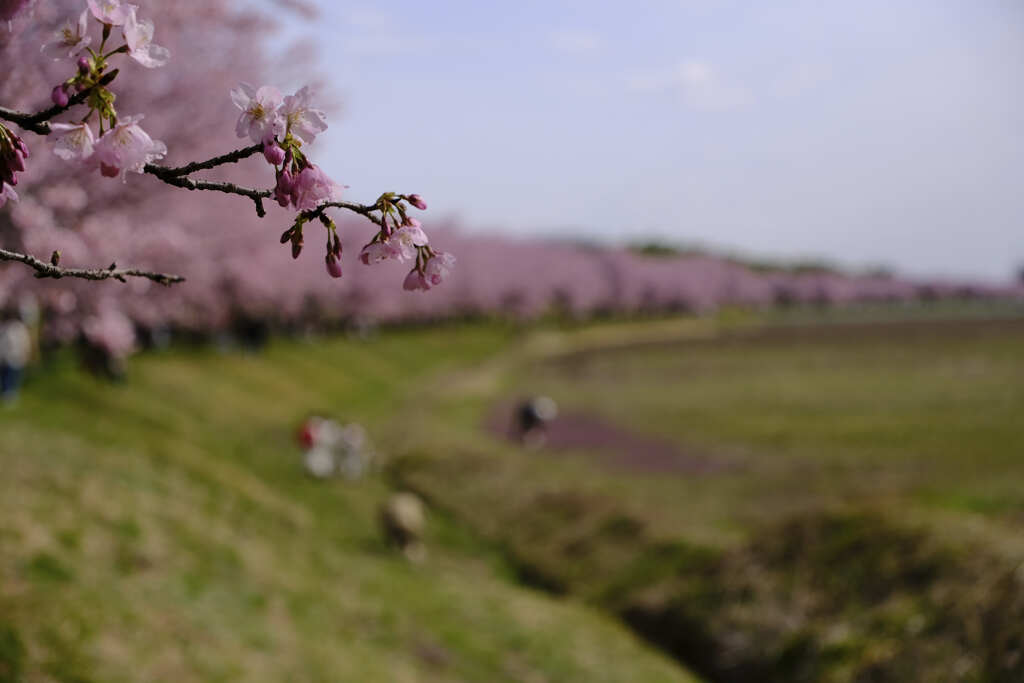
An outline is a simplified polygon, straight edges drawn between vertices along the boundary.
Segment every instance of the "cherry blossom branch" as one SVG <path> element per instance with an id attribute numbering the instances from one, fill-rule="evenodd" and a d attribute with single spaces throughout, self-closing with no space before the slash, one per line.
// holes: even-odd
<path id="1" fill-rule="evenodd" d="M 117 76 L 119 70 L 114 70 L 102 77 L 97 85 L 78 92 L 69 98 L 66 105 L 54 105 L 44 110 L 31 114 L 0 107 L 0 119 L 10 121 L 27 130 L 43 136 L 49 135 L 52 131 L 49 121 L 72 107 L 85 102 L 96 87 L 104 87 L 110 84 Z"/>
<path id="2" fill-rule="evenodd" d="M 167 145 L 149 135 L 139 124 L 143 115 L 120 116 L 115 108 L 116 94 L 105 88 L 117 77 L 117 69 L 106 72 L 109 59 L 122 54 L 149 69 L 166 65 L 171 51 L 153 43 L 153 22 L 139 19 L 136 5 L 122 4 L 122 0 L 89 1 L 89 9 L 64 25 L 42 50 L 76 58 L 77 73 L 52 88 L 53 107 L 31 115 L 0 107 L 0 118 L 41 135 L 55 134 L 54 153 L 65 161 L 80 163 L 108 178 L 125 178 L 129 172 L 150 174 L 166 184 L 191 191 L 214 191 L 246 197 L 253 201 L 258 218 L 266 217 L 265 198 L 298 212 L 292 225 L 281 237 L 281 243 L 290 242 L 293 258 L 302 251 L 304 226 L 313 221 L 321 222 L 327 233 L 325 263 L 329 276 L 340 278 L 342 244 L 335 221 L 325 213 L 327 208 L 339 208 L 362 215 L 380 229 L 360 253 L 360 260 L 367 265 L 385 260 L 416 261 L 403 286 L 407 289 L 428 289 L 444 280 L 455 258 L 431 248 L 419 221 L 406 213 L 410 207 L 426 211 L 427 205 L 418 194 L 384 193 L 371 205 L 340 201 L 342 188 L 309 158 L 306 146 L 327 129 L 326 113 L 314 106 L 312 92 L 307 85 L 288 97 L 272 86 L 255 87 L 243 82 L 228 93 L 240 113 L 234 130 L 239 138 L 248 138 L 255 144 L 209 159 L 171 168 L 155 163 L 167 155 Z M 274 171 L 275 185 L 269 189 L 248 188 L 226 181 L 193 179 L 192 174 L 239 162 L 260 152 Z M 14 189 L 31 151 L 19 136 L 0 123 L 0 207 L 19 198 Z M 50 265 L 32 256 L 5 251 L 5 260 L 16 260 L 35 268 L 39 277 L 77 277 L 100 279 L 142 276 L 168 284 L 175 277 L 137 271 L 60 269 L 56 251 Z M 80 121 L 49 123 L 50 119 L 84 102 L 90 111 Z M 89 14 L 103 25 L 98 51 L 90 48 Z M 125 44 L 108 52 L 105 47 L 115 27 L 119 27 Z M 26 0 L 15 0 L 16 10 L 25 6 Z"/>
<path id="3" fill-rule="evenodd" d="M 57 279 L 69 277 L 97 281 L 112 279 L 125 283 L 128 277 L 136 277 L 148 279 L 159 284 L 167 286 L 185 281 L 184 277 L 176 275 L 145 271 L 133 268 L 125 269 L 118 269 L 115 263 L 105 269 L 86 269 L 64 268 L 56 264 L 60 257 L 56 251 L 50 262 L 43 261 L 31 255 L 0 249 L 0 261 L 11 261 L 20 262 L 36 270 L 36 278 L 52 278 Z"/>

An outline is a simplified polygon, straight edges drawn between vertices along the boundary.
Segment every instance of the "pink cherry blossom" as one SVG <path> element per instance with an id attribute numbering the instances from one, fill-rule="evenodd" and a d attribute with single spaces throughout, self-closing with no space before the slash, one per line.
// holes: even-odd
<path id="1" fill-rule="evenodd" d="M 0 207 L 1 209 L 9 200 L 18 201 L 18 196 L 11 186 L 6 184 L 2 184 L 2 189 L 0 189 Z"/>
<path id="2" fill-rule="evenodd" d="M 231 99 L 242 112 L 236 124 L 236 133 L 239 138 L 249 137 L 255 143 L 261 143 L 266 137 L 280 135 L 285 132 L 285 122 L 280 113 L 282 97 L 278 89 L 271 86 L 263 86 L 257 90 L 247 83 L 240 83 L 238 87 L 231 90 Z"/>
<path id="3" fill-rule="evenodd" d="M 287 130 L 304 143 L 312 143 L 317 135 L 327 130 L 326 115 L 322 110 L 311 108 L 313 94 L 309 86 L 305 86 L 293 95 L 285 96 L 281 112 L 287 122 Z"/>
<path id="4" fill-rule="evenodd" d="M 113 129 L 106 132 L 95 144 L 93 160 L 99 164 L 102 175 L 109 177 L 120 175 L 124 179 L 128 171 L 142 173 L 145 165 L 163 157 L 168 149 L 163 142 L 154 140 L 138 125 L 142 115 L 122 119 Z"/>
<path id="5" fill-rule="evenodd" d="M 398 253 L 398 260 L 402 261 L 415 258 L 417 253 L 416 247 L 428 245 L 428 237 L 416 221 L 416 225 L 406 225 L 394 232 L 388 242 L 393 244 Z"/>
<path id="6" fill-rule="evenodd" d="M 424 267 L 424 279 L 432 286 L 438 285 L 448 278 L 456 260 L 453 254 L 445 252 L 437 252 L 427 261 Z"/>
<path id="7" fill-rule="evenodd" d="M 170 52 L 167 48 L 153 44 L 154 25 L 152 21 L 139 21 L 136 16 L 136 7 L 128 5 L 130 9 L 125 20 L 123 32 L 130 57 L 146 68 L 156 68 L 164 65 L 170 60 Z"/>
<path id="8" fill-rule="evenodd" d="M 52 123 L 51 128 L 55 133 L 55 142 L 54 153 L 59 157 L 67 161 L 84 161 L 92 156 L 96 140 L 92 130 L 88 124 L 84 123 L 77 124 L 57 123 Z"/>
<path id="9" fill-rule="evenodd" d="M 295 177 L 292 192 L 293 206 L 300 211 L 306 211 L 314 209 L 324 203 L 334 201 L 340 201 L 342 188 L 325 174 L 318 166 L 311 164 L 305 168 Z"/>
<path id="10" fill-rule="evenodd" d="M 392 259 L 398 259 L 400 256 L 400 252 L 396 245 L 388 241 L 383 242 L 375 242 L 365 245 L 360 253 L 359 257 L 360 261 L 366 265 L 371 265 Z"/>
<path id="11" fill-rule="evenodd" d="M 69 19 L 56 31 L 52 40 L 43 45 L 42 50 L 46 55 L 56 60 L 77 55 L 89 46 L 92 38 L 87 34 L 89 9 L 82 11 L 77 20 Z"/>
<path id="12" fill-rule="evenodd" d="M 95 18 L 104 23 L 114 26 L 119 26 L 124 25 L 135 6 L 133 5 L 122 4 L 121 0 L 87 0 L 89 8 Z"/>
<path id="13" fill-rule="evenodd" d="M 407 291 L 413 291 L 420 290 L 425 291 L 429 290 L 431 286 L 423 275 L 416 270 L 412 270 L 407 275 L 403 283 L 403 289 Z"/>

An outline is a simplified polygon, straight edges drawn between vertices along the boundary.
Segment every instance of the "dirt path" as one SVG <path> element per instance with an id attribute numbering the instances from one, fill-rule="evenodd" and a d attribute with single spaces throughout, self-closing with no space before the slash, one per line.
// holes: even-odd
<path id="1" fill-rule="evenodd" d="M 582 413 L 569 413 L 558 417 L 548 425 L 546 442 L 539 452 L 556 456 L 572 453 L 583 453 L 606 466 L 638 473 L 659 473 L 706 474 L 734 468 L 738 463 L 721 457 L 684 448 L 675 443 L 618 426 L 599 416 Z M 512 441 L 517 441 L 514 424 L 516 402 L 507 401 L 498 405 L 491 412 L 484 425 L 488 432 Z"/>

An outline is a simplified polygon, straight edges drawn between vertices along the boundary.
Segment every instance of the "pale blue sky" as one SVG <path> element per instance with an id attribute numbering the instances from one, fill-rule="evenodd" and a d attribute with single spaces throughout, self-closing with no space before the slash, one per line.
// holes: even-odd
<path id="1" fill-rule="evenodd" d="M 1024 0 L 924 0 L 792 1 L 684 0 L 475 2 L 471 0 L 323 2 L 320 20 L 294 28 L 308 34 L 344 108 L 317 148 L 323 166 L 351 188 L 350 198 L 371 201 L 381 189 L 421 192 L 431 202 L 431 216 L 458 216 L 466 229 L 591 238 L 614 242 L 659 237 L 769 257 L 821 257 L 852 266 L 887 264 L 907 273 L 1007 277 L 1024 262 Z"/>

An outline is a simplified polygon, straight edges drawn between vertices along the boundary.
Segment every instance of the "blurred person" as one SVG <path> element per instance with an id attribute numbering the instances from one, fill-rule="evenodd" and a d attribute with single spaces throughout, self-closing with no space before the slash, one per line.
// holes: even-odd
<path id="1" fill-rule="evenodd" d="M 516 436 L 523 445 L 529 448 L 540 448 L 546 443 L 548 424 L 556 418 L 558 411 L 556 402 L 552 398 L 545 396 L 536 396 L 521 403 L 516 411 L 514 428 Z"/>
<path id="2" fill-rule="evenodd" d="M 28 362 L 32 348 L 31 336 L 28 328 L 12 310 L 5 310 L 0 323 L 0 395 L 5 403 L 9 404 L 14 402 L 17 398 L 23 376 L 24 370 Z"/>
<path id="3" fill-rule="evenodd" d="M 313 415 L 309 417 L 303 422 L 298 431 L 298 440 L 304 451 L 303 462 L 308 473 L 316 478 L 327 478 L 339 474 L 350 480 L 360 479 L 367 471 L 372 458 L 365 429 L 355 422 L 342 427 L 337 421 Z"/>
<path id="4" fill-rule="evenodd" d="M 383 532 L 387 541 L 398 548 L 410 561 L 419 562 L 426 558 L 426 549 L 423 543 L 423 535 L 425 528 L 425 510 L 422 501 L 416 494 L 408 492 L 399 492 L 391 495 L 383 504 L 380 511 L 380 521 Z"/>

